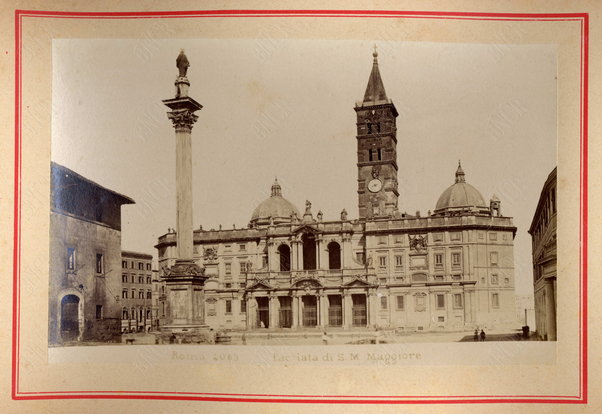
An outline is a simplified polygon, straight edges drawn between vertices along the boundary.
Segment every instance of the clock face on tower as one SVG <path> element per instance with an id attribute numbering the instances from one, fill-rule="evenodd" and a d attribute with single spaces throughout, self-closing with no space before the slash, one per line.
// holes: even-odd
<path id="1" fill-rule="evenodd" d="M 382 186 L 382 182 L 378 179 L 372 179 L 368 184 L 368 190 L 371 192 L 375 193 L 381 190 Z"/>

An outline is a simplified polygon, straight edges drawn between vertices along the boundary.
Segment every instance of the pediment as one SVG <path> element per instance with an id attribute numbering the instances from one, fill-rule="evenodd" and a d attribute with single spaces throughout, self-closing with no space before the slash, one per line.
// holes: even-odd
<path id="1" fill-rule="evenodd" d="M 315 227 L 309 224 L 303 224 L 293 230 L 293 234 L 305 233 L 309 233 L 316 234 L 322 232 Z"/>
<path id="2" fill-rule="evenodd" d="M 295 281 L 292 286 L 303 288 L 319 288 L 323 287 L 323 286 L 317 279 L 311 278 L 302 278 Z"/>
<path id="3" fill-rule="evenodd" d="M 273 288 L 266 282 L 260 281 L 258 281 L 248 288 L 248 290 L 268 290 Z"/>
<path id="4" fill-rule="evenodd" d="M 348 282 L 343 284 L 343 286 L 348 287 L 366 287 L 371 285 L 363 278 L 358 277 Z"/>

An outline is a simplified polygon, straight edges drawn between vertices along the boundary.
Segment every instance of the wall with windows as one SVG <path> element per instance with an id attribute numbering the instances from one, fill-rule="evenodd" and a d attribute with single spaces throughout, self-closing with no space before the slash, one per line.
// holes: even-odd
<path id="1" fill-rule="evenodd" d="M 80 319 L 80 328 L 74 328 L 80 332 L 72 340 L 97 341 L 109 341 L 116 340 L 120 332 L 120 313 L 121 277 L 118 271 L 120 267 L 120 247 L 121 239 L 120 232 L 107 226 L 78 219 L 68 215 L 52 212 L 50 218 L 50 258 L 49 313 L 49 342 L 54 345 L 65 341 L 68 335 L 66 331 L 69 319 L 76 318 Z M 65 306 L 62 302 L 65 295 L 76 295 L 81 298 L 79 304 L 80 310 L 78 314 L 69 315 L 65 310 Z"/>
<path id="2" fill-rule="evenodd" d="M 121 256 L 121 326 L 122 332 L 141 332 L 148 331 L 157 327 L 153 315 L 153 279 L 152 256 L 142 253 L 122 251 Z"/>

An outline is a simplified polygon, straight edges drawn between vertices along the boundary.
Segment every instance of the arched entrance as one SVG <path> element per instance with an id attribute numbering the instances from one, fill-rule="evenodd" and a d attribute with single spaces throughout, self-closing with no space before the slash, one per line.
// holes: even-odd
<path id="1" fill-rule="evenodd" d="M 340 245 L 336 242 L 330 242 L 327 246 L 328 253 L 329 259 L 329 269 L 341 269 L 341 252 Z"/>
<path id="2" fill-rule="evenodd" d="M 289 246 L 285 244 L 281 244 L 278 248 L 278 252 L 280 257 L 280 271 L 283 272 L 287 272 L 291 270 L 290 261 L 291 263 L 291 257 L 290 250 Z"/>
<path id="3" fill-rule="evenodd" d="M 316 243 L 315 236 L 310 233 L 306 233 L 302 236 L 303 248 L 303 270 L 316 270 Z"/>
<path id="4" fill-rule="evenodd" d="M 78 339 L 80 335 L 79 318 L 79 308 L 80 300 L 78 296 L 70 294 L 63 297 L 61 301 L 60 330 L 61 338 L 65 341 L 74 341 Z"/>

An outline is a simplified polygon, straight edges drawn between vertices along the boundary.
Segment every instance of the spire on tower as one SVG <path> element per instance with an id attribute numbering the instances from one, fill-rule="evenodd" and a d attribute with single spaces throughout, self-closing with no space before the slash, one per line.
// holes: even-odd
<path id="1" fill-rule="evenodd" d="M 364 104 L 368 103 L 371 104 L 383 103 L 388 101 L 380 73 L 378 63 L 378 54 L 377 49 L 375 44 L 374 46 L 373 59 L 373 65 L 368 84 L 365 93 L 363 101 Z"/>

